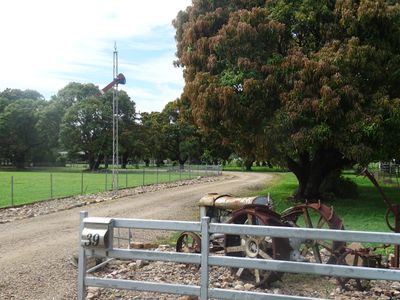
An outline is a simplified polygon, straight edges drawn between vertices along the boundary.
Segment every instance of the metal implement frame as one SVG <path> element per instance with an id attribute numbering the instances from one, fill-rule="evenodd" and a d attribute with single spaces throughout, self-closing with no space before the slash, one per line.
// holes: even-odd
<path id="1" fill-rule="evenodd" d="M 289 237 L 343 241 L 382 243 L 400 245 L 400 234 L 396 233 L 369 232 L 334 230 L 282 227 L 227 224 L 210 223 L 209 217 L 203 217 L 200 222 L 168 221 L 145 220 L 114 218 L 112 224 L 112 228 L 126 228 L 181 231 L 186 230 L 200 232 L 202 237 L 202 254 L 168 252 L 113 248 L 107 249 L 90 249 L 82 247 L 81 240 L 79 244 L 78 295 L 79 300 L 85 299 L 85 290 L 87 286 L 143 291 L 149 291 L 172 294 L 197 296 L 204 300 L 209 298 L 228 299 L 318 299 L 314 298 L 243 291 L 236 291 L 224 289 L 209 288 L 209 266 L 243 267 L 283 272 L 315 274 L 331 276 L 385 280 L 397 281 L 400 277 L 400 270 L 390 269 L 382 269 L 337 265 L 323 265 L 316 263 L 310 263 L 286 261 L 217 256 L 210 256 L 208 246 L 210 233 L 239 234 L 244 234 L 260 236 Z M 200 286 L 116 279 L 109 279 L 87 276 L 86 263 L 86 257 L 92 255 L 120 259 L 139 259 L 153 261 L 165 261 L 183 263 L 201 264 L 201 277 Z M 84 220 L 88 216 L 87 212 L 81 212 L 80 240 L 84 225 Z"/>
<path id="2" fill-rule="evenodd" d="M 368 169 L 364 169 L 364 173 L 374 185 L 387 207 L 387 210 L 385 216 L 386 222 L 390 230 L 400 234 L 400 204 L 393 204 L 389 199 L 382 189 L 372 173 L 369 172 Z M 400 264 L 400 247 L 396 244 L 394 251 L 394 260 L 392 264 L 393 267 L 399 268 Z M 389 216 L 391 212 L 394 217 L 395 223 L 393 227 L 390 223 Z"/>

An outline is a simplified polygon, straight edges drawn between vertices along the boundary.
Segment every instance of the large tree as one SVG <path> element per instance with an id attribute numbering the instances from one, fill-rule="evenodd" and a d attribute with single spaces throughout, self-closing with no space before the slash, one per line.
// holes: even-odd
<path id="1" fill-rule="evenodd" d="M 36 110 L 38 105 L 37 101 L 28 99 L 22 99 L 18 100 L 15 100 L 5 107 L 4 109 L 0 114 L 0 144 L 1 148 L 0 153 L 2 157 L 10 159 L 17 168 L 24 168 L 26 164 L 31 158 L 36 148 L 40 145 L 38 137 L 38 133 L 35 127 L 37 122 Z"/>
<path id="2" fill-rule="evenodd" d="M 103 99 L 93 96 L 77 102 L 69 108 L 63 118 L 60 133 L 60 140 L 65 150 L 71 153 L 75 153 L 80 151 L 84 152 L 88 161 L 90 170 L 97 170 L 104 156 L 104 153 L 106 149 L 106 145 L 110 143 L 111 132 L 112 128 L 112 107 L 107 107 L 104 103 Z"/>
<path id="3" fill-rule="evenodd" d="M 140 115 L 140 139 L 142 143 L 142 157 L 147 165 L 150 163 L 150 159 L 154 159 L 158 166 L 167 156 L 166 145 L 167 141 L 163 133 L 163 127 L 167 122 L 165 115 L 158 112 L 153 112 L 149 113 L 145 112 Z"/>
<path id="4" fill-rule="evenodd" d="M 98 91 L 98 88 L 92 84 L 88 84 L 70 83 L 57 94 L 53 99 L 54 103 L 61 109 L 65 111 L 60 128 L 60 139 L 63 149 L 71 153 L 75 153 L 83 151 L 88 161 L 90 170 L 97 170 L 104 160 L 107 166 L 108 158 L 112 156 L 112 129 L 113 109 L 112 111 L 113 94 L 111 91 L 100 97 L 95 95 Z M 119 105 L 118 108 L 119 136 L 134 122 L 135 114 L 135 104 L 124 91 L 119 91 L 117 95 Z M 121 150 L 128 151 L 127 147 L 121 147 Z"/>
<path id="5" fill-rule="evenodd" d="M 47 104 L 44 100 L 44 97 L 36 91 L 32 90 L 23 90 L 7 88 L 0 93 L 0 158 L 9 160 L 18 168 L 23 168 L 33 160 L 34 156 L 44 158 L 45 154 L 40 152 L 41 141 L 38 136 L 38 131 L 36 127 L 39 113 L 45 108 Z"/>
<path id="6" fill-rule="evenodd" d="M 182 168 L 187 160 L 198 158 L 200 157 L 202 150 L 200 146 L 200 137 L 197 131 L 197 127 L 192 123 L 190 118 L 184 118 L 183 102 L 179 99 L 177 100 L 168 103 L 163 109 L 162 114 L 164 117 L 164 123 L 162 129 L 163 134 L 165 138 L 165 145 L 168 158 L 174 161 L 178 161 L 181 168 Z"/>
<path id="7" fill-rule="evenodd" d="M 356 162 L 365 164 L 373 160 L 390 158 L 399 149 L 400 137 L 400 85 L 400 7 L 383 0 L 343 1 L 335 0 L 312 1 L 308 0 L 248 1 L 214 1 L 198 0 L 185 10 L 180 12 L 175 21 L 178 59 L 176 65 L 183 67 L 186 84 L 184 94 L 190 101 L 194 118 L 204 131 L 217 131 L 234 150 L 248 161 L 263 158 L 284 164 L 297 176 L 299 183 L 298 198 L 313 200 L 320 198 L 320 186 L 328 176 L 347 165 Z"/>

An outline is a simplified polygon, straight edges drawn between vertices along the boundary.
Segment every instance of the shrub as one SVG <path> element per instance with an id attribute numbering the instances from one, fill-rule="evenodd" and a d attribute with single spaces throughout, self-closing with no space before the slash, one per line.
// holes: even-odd
<path id="1" fill-rule="evenodd" d="M 321 186 L 320 190 L 324 197 L 329 198 L 333 195 L 338 198 L 358 198 L 357 184 L 352 181 L 351 179 L 341 176 L 339 171 L 334 173 L 327 177 Z"/>

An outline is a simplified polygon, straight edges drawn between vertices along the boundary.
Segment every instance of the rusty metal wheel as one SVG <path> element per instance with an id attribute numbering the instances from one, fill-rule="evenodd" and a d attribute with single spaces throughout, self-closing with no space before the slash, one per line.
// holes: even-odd
<path id="1" fill-rule="evenodd" d="M 344 230 L 343 222 L 336 214 L 332 208 L 320 203 L 314 203 L 310 204 L 305 204 L 289 208 L 282 213 L 282 221 L 288 225 L 294 227 L 298 227 L 326 229 Z M 295 261 L 299 261 L 329 264 L 333 264 L 337 262 L 337 257 L 343 253 L 346 242 L 334 241 L 290 238 L 290 243 L 293 250 L 290 258 Z"/>
<path id="2" fill-rule="evenodd" d="M 290 252 L 289 241 L 285 238 L 273 238 L 269 236 L 234 235 L 225 235 L 225 255 L 242 257 L 268 259 L 289 260 Z M 258 205 L 250 205 L 232 212 L 232 218 L 227 222 L 233 224 L 263 225 L 274 226 L 284 226 L 280 221 L 279 215 L 264 206 Z M 267 285 L 281 279 L 283 273 L 274 271 L 242 268 L 231 270 L 238 276 L 245 280 L 254 281 L 257 286 Z"/>
<path id="3" fill-rule="evenodd" d="M 178 252 L 191 253 L 200 253 L 201 251 L 201 239 L 196 233 L 187 231 L 188 232 L 182 232 L 178 238 L 176 244 L 176 251 Z"/>
<path id="4" fill-rule="evenodd" d="M 339 256 L 337 260 L 337 264 L 343 265 L 354 266 L 368 266 L 372 261 L 372 257 L 371 259 L 367 259 L 363 256 L 361 252 L 350 249 L 347 249 L 343 254 Z M 370 280 L 366 279 L 358 279 L 338 277 L 337 280 L 341 287 L 346 290 L 350 290 L 354 288 L 360 291 L 363 291 L 369 288 Z"/>

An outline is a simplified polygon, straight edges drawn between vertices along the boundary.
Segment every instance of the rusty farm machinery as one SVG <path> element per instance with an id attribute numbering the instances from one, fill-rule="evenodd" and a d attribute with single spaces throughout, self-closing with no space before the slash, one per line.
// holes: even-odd
<path id="1" fill-rule="evenodd" d="M 230 195 L 208 194 L 199 200 L 201 217 L 206 216 L 210 217 L 211 222 L 218 223 L 253 225 L 280 226 L 303 227 L 325 229 L 344 229 L 343 223 L 331 208 L 320 203 L 304 204 L 289 208 L 280 214 L 274 211 L 272 200 L 268 197 L 259 197 L 236 198 Z M 335 254 L 344 250 L 345 242 L 306 240 L 294 238 L 290 239 L 284 238 L 249 236 L 245 235 L 226 235 L 216 234 L 210 237 L 210 252 L 220 251 L 229 256 L 268 259 L 299 261 L 303 262 L 332 263 L 337 260 Z M 267 285 L 281 279 L 284 273 L 278 272 L 240 268 L 234 271 L 237 276 L 254 281 L 256 285 Z M 177 240 L 176 249 L 179 252 L 199 253 L 201 248 L 201 238 L 195 232 L 182 232 Z"/>
<path id="2" fill-rule="evenodd" d="M 372 248 L 346 246 L 346 242 L 295 238 L 282 238 L 258 236 L 213 234 L 210 237 L 209 252 L 217 252 L 224 255 L 229 256 L 317 263 L 326 264 L 335 264 L 372 267 L 399 267 L 399 247 L 395 245 L 395 253 L 390 262 L 383 264 L 381 255 L 374 252 L 378 248 L 385 248 L 389 245 Z M 241 198 L 225 195 L 210 193 L 199 199 L 200 217 L 208 216 L 212 223 L 220 223 L 250 225 L 283 226 L 288 227 L 345 230 L 344 225 L 342 221 L 332 208 L 320 203 L 306 203 L 291 207 L 279 214 L 274 209 L 273 201 L 268 197 L 261 196 Z M 284 273 L 273 271 L 240 268 L 231 270 L 237 276 L 246 280 L 253 281 L 257 286 L 268 285 L 281 279 Z M 201 237 L 194 232 L 186 231 L 179 235 L 176 245 L 176 252 L 201 253 Z M 387 198 L 371 173 L 365 171 L 366 175 L 375 185 L 388 207 L 385 217 L 389 228 L 396 232 L 400 232 L 399 223 L 399 205 L 393 205 Z M 359 279 L 343 278 L 337 278 L 338 283 L 345 289 L 350 284 L 360 290 L 365 289 L 368 281 Z M 390 221 L 390 217 L 393 213 L 395 217 L 395 226 Z"/>

